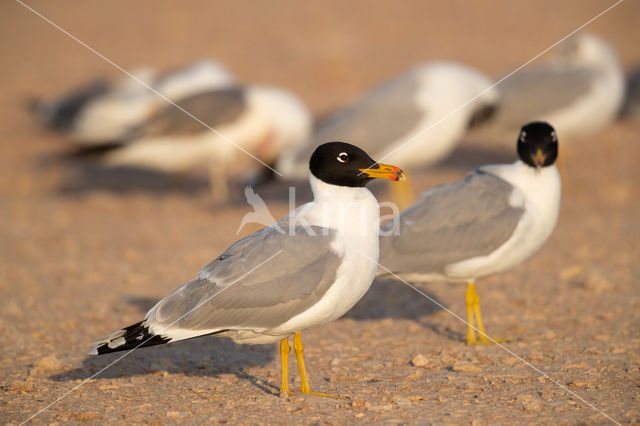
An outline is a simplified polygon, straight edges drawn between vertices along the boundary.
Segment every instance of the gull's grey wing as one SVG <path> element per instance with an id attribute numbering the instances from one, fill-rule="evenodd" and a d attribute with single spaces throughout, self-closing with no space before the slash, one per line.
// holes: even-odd
<path id="1" fill-rule="evenodd" d="M 424 194 L 422 199 L 400 214 L 399 235 L 380 236 L 380 264 L 398 275 L 407 274 L 435 274 L 442 273 L 448 265 L 477 256 L 487 255 L 497 249 L 510 238 L 524 212 L 524 208 L 511 206 L 509 202 L 514 187 L 494 175 L 477 170 L 464 180 L 436 187 Z M 390 222 L 383 226 L 381 234 L 387 234 L 394 224 Z"/>
<path id="2" fill-rule="evenodd" d="M 213 90 L 196 94 L 176 102 L 177 105 L 214 129 L 237 120 L 243 113 L 247 106 L 246 93 L 245 89 L 238 87 L 232 87 Z M 140 126 L 132 130 L 129 139 L 136 139 L 155 136 L 187 136 L 204 132 L 209 130 L 199 122 L 174 105 L 170 104 L 165 108 Z"/>
<path id="3" fill-rule="evenodd" d="M 541 68 L 521 73 L 517 73 L 503 81 L 498 87 L 501 96 L 498 111 L 494 120 L 504 127 L 519 129 L 522 124 L 542 118 L 553 112 L 570 107 L 590 92 L 594 80 L 597 76 L 597 71 L 581 68 Z"/>
<path id="4" fill-rule="evenodd" d="M 277 227 L 268 227 L 237 242 L 219 257 L 201 269 L 198 278 L 183 285 L 161 301 L 148 312 L 146 322 L 160 326 L 171 326 L 184 330 L 269 329 L 277 326 L 314 305 L 325 293 L 334 281 L 341 259 L 330 247 L 335 235 L 324 228 L 311 227 L 316 235 L 309 235 L 303 227 L 297 227 L 293 230 L 283 225 L 282 220 Z"/>
<path id="5" fill-rule="evenodd" d="M 408 74 L 401 78 L 393 80 L 381 86 L 352 105 L 335 113 L 317 126 L 304 149 L 297 152 L 297 160 L 305 164 L 317 146 L 328 141 L 343 140 L 363 148 L 374 158 L 379 155 L 395 142 L 415 128 L 424 117 L 425 112 L 415 99 L 421 83 L 414 74 Z"/>

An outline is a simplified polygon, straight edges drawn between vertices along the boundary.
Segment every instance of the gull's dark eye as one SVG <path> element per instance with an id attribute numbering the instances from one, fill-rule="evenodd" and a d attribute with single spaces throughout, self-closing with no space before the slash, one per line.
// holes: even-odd
<path id="1" fill-rule="evenodd" d="M 343 152 L 337 156 L 337 160 L 342 163 L 345 163 L 349 161 L 350 159 L 349 155 L 347 153 Z"/>
<path id="2" fill-rule="evenodd" d="M 527 135 L 525 131 L 522 131 L 520 135 L 520 139 L 519 137 L 520 142 L 524 143 L 526 141 L 526 137 Z"/>
<path id="3" fill-rule="evenodd" d="M 555 131 L 552 131 L 551 134 L 551 139 L 553 142 L 557 142 L 557 136 Z"/>

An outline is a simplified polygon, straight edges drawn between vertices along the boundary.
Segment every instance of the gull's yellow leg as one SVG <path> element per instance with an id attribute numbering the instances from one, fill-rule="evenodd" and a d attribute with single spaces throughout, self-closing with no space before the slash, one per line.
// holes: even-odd
<path id="1" fill-rule="evenodd" d="M 489 344 L 490 343 L 494 343 L 486 336 L 488 336 L 484 328 L 481 316 L 480 308 L 479 303 L 479 298 L 476 293 L 476 302 L 473 308 L 475 315 L 478 329 L 481 333 L 478 333 L 478 337 L 481 343 Z"/>
<path id="2" fill-rule="evenodd" d="M 415 201 L 415 197 L 413 187 L 410 182 L 408 175 L 404 181 L 397 182 L 391 183 L 391 195 L 392 201 L 396 203 L 401 211 L 403 210 L 413 203 Z"/>
<path id="3" fill-rule="evenodd" d="M 466 303 L 468 323 L 467 336 L 467 343 L 471 345 L 477 343 L 476 336 L 476 332 L 474 328 L 474 308 L 476 301 L 478 297 L 475 291 L 475 286 L 474 282 L 470 281 L 468 285 L 465 299 Z"/>
<path id="4" fill-rule="evenodd" d="M 467 336 L 467 344 L 473 344 L 482 343 L 484 344 L 495 343 L 489 339 L 483 325 L 479 303 L 480 299 L 475 289 L 475 282 L 469 281 L 466 296 L 467 313 L 468 315 L 469 321 Z M 479 343 L 476 338 L 476 331 L 473 327 L 474 323 L 474 316 L 475 318 L 475 322 L 479 331 L 478 335 Z"/>
<path id="5" fill-rule="evenodd" d="M 313 392 L 310 387 L 308 378 L 304 362 L 303 355 L 304 347 L 301 340 L 301 333 L 297 331 L 294 335 L 293 345 L 299 369 L 301 380 L 301 391 L 306 394 L 310 394 L 318 396 L 341 399 L 343 397 L 328 395 L 328 394 Z"/>
<path id="6" fill-rule="evenodd" d="M 282 382 L 280 390 L 280 393 L 286 392 L 287 395 L 290 396 L 290 393 L 288 385 L 288 356 L 290 351 L 290 347 L 288 341 L 288 337 L 281 340 L 280 345 L 281 358 L 282 376 Z"/>

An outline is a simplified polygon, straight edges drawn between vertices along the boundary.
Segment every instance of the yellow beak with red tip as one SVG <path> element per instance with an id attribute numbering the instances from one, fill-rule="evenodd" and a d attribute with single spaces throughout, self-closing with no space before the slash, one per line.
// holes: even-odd
<path id="1" fill-rule="evenodd" d="M 365 174 L 369 177 L 374 178 L 381 178 L 388 179 L 394 181 L 405 181 L 406 179 L 404 172 L 396 166 L 378 163 L 378 168 L 359 169 L 359 171 Z"/>
<path id="2" fill-rule="evenodd" d="M 541 149 L 537 149 L 535 153 L 532 156 L 533 161 L 536 166 L 538 173 L 541 169 L 546 159 L 546 154 L 543 153 Z"/>

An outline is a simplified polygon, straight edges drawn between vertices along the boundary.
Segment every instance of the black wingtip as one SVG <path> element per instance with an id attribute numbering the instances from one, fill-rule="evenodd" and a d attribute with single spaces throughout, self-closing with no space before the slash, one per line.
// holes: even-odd
<path id="1" fill-rule="evenodd" d="M 147 325 L 143 325 L 143 323 L 139 322 L 123 329 L 104 338 L 97 342 L 97 346 L 88 353 L 94 355 L 99 355 L 138 348 L 158 345 L 170 342 L 170 338 L 165 337 L 151 333 Z"/>
<path id="2" fill-rule="evenodd" d="M 99 144 L 88 146 L 81 147 L 77 147 L 69 151 L 65 155 L 65 159 L 98 159 L 122 147 L 122 143 L 118 142 L 108 142 L 104 142 Z"/>
<path id="3" fill-rule="evenodd" d="M 469 129 L 474 129 L 480 127 L 489 122 L 495 117 L 500 106 L 496 104 L 487 104 L 481 106 L 474 111 L 469 120 L 467 127 Z"/>

